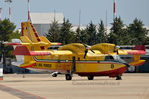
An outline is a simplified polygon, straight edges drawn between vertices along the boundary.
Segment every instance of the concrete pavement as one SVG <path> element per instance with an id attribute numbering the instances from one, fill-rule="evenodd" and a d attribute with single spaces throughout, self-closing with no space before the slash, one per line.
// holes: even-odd
<path id="1" fill-rule="evenodd" d="M 24 78 L 22 74 L 11 74 L 9 75 L 4 75 L 4 80 L 0 82 L 0 97 L 4 97 L 1 99 L 98 99 L 96 98 L 105 99 L 148 99 L 149 95 L 149 74 L 124 74 L 122 77 L 123 80 L 119 81 L 116 81 L 115 78 L 101 77 L 95 77 L 95 80 L 91 81 L 87 81 L 87 77 L 80 77 L 76 75 L 75 74 L 72 81 L 66 81 L 64 76 L 62 75 L 59 76 L 55 78 L 51 77 L 51 75 L 47 74 L 26 74 Z"/>

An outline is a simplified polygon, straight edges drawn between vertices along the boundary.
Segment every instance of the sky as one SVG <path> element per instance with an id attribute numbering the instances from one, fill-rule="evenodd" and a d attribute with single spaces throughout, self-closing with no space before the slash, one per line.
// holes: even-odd
<path id="1" fill-rule="evenodd" d="M 107 16 L 108 24 L 109 26 L 111 22 L 112 24 L 113 16 L 113 0 L 30 0 L 30 8 L 31 12 L 54 12 L 54 11 L 63 13 L 65 18 L 70 20 L 71 23 L 75 25 L 78 25 L 79 23 L 79 11 L 81 11 L 81 23 L 82 25 L 86 25 L 92 21 L 95 25 L 96 24 L 100 23 L 100 20 L 103 20 L 105 23 L 106 17 L 106 10 L 107 12 Z M 143 22 L 145 26 L 149 26 L 149 0 L 116 0 L 116 16 L 118 17 L 120 16 L 123 21 L 123 23 L 127 25 L 133 22 L 134 19 L 137 18 L 143 21 Z M 26 21 L 27 19 L 27 9 L 28 11 L 27 4 L 27 0 L 11 0 L 14 1 L 10 4 L 11 8 L 11 16 L 10 20 L 17 26 L 17 29 L 21 27 L 21 22 Z M 3 1 L 6 1 L 4 0 L 0 0 L 0 6 L 2 9 L 2 19 L 9 18 L 9 4 Z"/>

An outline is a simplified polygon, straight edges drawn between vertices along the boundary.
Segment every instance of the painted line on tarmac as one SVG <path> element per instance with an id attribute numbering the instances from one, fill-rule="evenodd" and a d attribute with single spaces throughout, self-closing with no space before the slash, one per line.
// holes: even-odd
<path id="1" fill-rule="evenodd" d="M 3 91 L 4 91 L 10 94 L 18 97 L 22 99 L 46 99 L 46 98 L 39 96 L 26 92 L 24 92 L 24 91 L 13 88 L 0 84 L 0 90 Z"/>

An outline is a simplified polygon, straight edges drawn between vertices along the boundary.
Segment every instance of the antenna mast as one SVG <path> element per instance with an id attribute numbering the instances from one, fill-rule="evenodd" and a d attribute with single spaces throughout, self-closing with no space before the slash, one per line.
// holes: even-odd
<path id="1" fill-rule="evenodd" d="M 105 39 L 107 43 L 108 37 L 108 28 L 107 15 L 107 9 L 106 12 L 106 31 L 105 35 L 106 39 Z"/>
<path id="2" fill-rule="evenodd" d="M 79 12 L 79 21 L 78 34 L 78 42 L 80 43 L 81 42 L 80 39 L 80 21 L 81 13 L 81 9 Z"/>
<path id="3" fill-rule="evenodd" d="M 55 13 L 55 9 L 54 11 L 54 43 L 56 40 L 56 22 Z"/>
<path id="4" fill-rule="evenodd" d="M 12 2 L 12 0 L 5 0 L 5 2 L 8 2 L 9 6 L 9 21 L 11 17 L 11 9 L 10 5 Z"/>
<path id="5" fill-rule="evenodd" d="M 2 19 L 1 14 L 2 8 L 0 8 L 0 22 Z"/>
<path id="6" fill-rule="evenodd" d="M 28 21 L 31 21 L 30 14 L 30 0 L 28 0 Z"/>

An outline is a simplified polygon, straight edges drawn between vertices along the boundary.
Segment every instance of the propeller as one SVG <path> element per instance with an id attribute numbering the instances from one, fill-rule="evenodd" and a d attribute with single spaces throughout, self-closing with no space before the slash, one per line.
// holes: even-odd
<path id="1" fill-rule="evenodd" d="M 119 51 L 120 46 L 115 46 L 114 51 L 115 52 L 116 52 L 118 56 L 119 54 L 118 49 Z"/>
<path id="2" fill-rule="evenodd" d="M 117 55 L 119 55 L 119 51 L 118 51 L 120 48 L 120 46 L 115 46 L 114 51 L 115 53 L 116 51 Z M 125 66 L 126 64 L 127 69 L 131 67 L 130 64 L 129 64 L 126 62 L 122 62 Z"/>
<path id="3" fill-rule="evenodd" d="M 91 48 L 89 45 L 82 43 L 85 47 L 85 50 L 84 59 L 86 59 L 86 56 L 88 52 L 88 50 L 91 50 L 91 52 L 95 53 Z"/>

